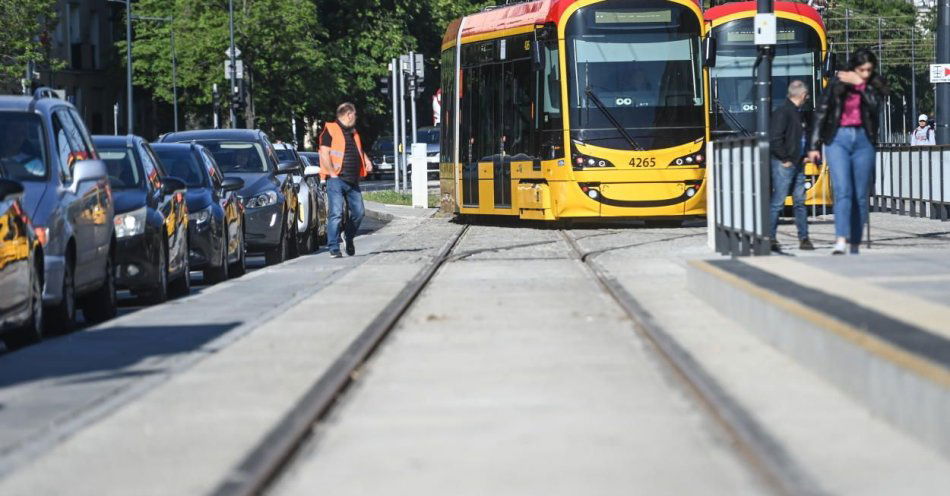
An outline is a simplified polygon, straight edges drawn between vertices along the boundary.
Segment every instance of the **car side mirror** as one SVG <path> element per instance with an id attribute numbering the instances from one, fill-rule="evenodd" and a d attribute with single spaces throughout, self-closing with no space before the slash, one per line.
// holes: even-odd
<path id="1" fill-rule="evenodd" d="M 282 174 L 287 174 L 296 173 L 300 171 L 300 165 L 298 161 L 292 160 L 279 162 L 277 166 L 277 171 Z"/>
<path id="2" fill-rule="evenodd" d="M 311 166 L 307 166 L 304 170 L 304 176 L 307 177 L 314 177 L 319 176 L 320 172 L 320 168 L 317 166 L 309 165 Z"/>
<path id="3" fill-rule="evenodd" d="M 107 169 L 105 163 L 100 160 L 79 160 L 73 166 L 73 181 L 71 188 L 73 192 L 77 192 L 81 183 L 91 181 L 98 181 L 107 179 L 108 175 Z"/>
<path id="4" fill-rule="evenodd" d="M 185 190 L 187 187 L 184 181 L 176 177 L 167 176 L 162 179 L 162 193 L 166 194 L 170 194 L 180 190 Z"/>
<path id="5" fill-rule="evenodd" d="M 221 185 L 223 190 L 228 191 L 236 191 L 241 189 L 244 187 L 245 183 L 243 179 L 234 177 L 225 177 L 222 181 Z"/>
<path id="6" fill-rule="evenodd" d="M 22 184 L 18 182 L 6 179 L 0 179 L 0 201 L 12 201 L 21 199 L 24 192 L 24 188 Z"/>
<path id="7" fill-rule="evenodd" d="M 716 67 L 717 45 L 716 37 L 708 36 L 703 40 L 703 49 L 704 63 L 706 67 L 711 68 Z"/>

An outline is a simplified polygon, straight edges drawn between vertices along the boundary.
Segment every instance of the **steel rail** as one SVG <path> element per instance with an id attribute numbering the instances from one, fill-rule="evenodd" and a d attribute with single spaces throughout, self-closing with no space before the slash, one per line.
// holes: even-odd
<path id="1" fill-rule="evenodd" d="M 762 482 L 778 494 L 793 495 L 828 495 L 795 461 L 784 449 L 759 423 L 754 417 L 723 389 L 715 379 L 670 335 L 658 324 L 650 313 L 623 286 L 586 252 L 582 248 L 575 237 L 564 229 L 560 232 L 578 260 L 588 269 L 608 295 L 616 301 L 633 323 L 637 333 L 644 338 L 657 353 L 674 377 L 682 384 L 684 388 L 721 428 L 739 454 L 749 465 Z"/>
<path id="2" fill-rule="evenodd" d="M 448 261 L 449 257 L 468 228 L 466 224 L 444 244 L 434 259 L 419 271 L 396 296 L 337 358 L 297 403 L 219 484 L 212 494 L 216 496 L 248 496 L 261 494 L 279 475 L 284 467 L 311 433 L 313 426 L 328 413 L 339 396 L 352 382 L 356 370 L 365 363 L 398 323 L 441 267 Z"/>

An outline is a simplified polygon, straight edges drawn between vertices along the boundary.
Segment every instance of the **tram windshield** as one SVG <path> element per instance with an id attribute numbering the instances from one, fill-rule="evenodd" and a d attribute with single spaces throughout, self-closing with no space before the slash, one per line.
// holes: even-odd
<path id="1" fill-rule="evenodd" d="M 717 135 L 730 134 L 750 134 L 755 132 L 755 89 L 753 72 L 757 54 L 753 41 L 753 30 L 752 19 L 740 19 L 715 28 L 714 33 L 717 43 L 717 65 L 711 69 L 711 89 L 713 100 L 711 107 L 713 133 Z M 820 77 L 821 63 L 820 44 L 816 33 L 808 26 L 785 19 L 779 19 L 776 52 L 773 60 L 772 97 L 773 109 L 784 103 L 789 85 L 793 80 L 801 80 L 809 89 L 810 98 L 804 104 L 802 110 L 809 113 L 813 108 L 816 88 L 821 88 Z"/>
<path id="2" fill-rule="evenodd" d="M 567 25 L 567 50 L 571 133 L 573 139 L 598 146 L 617 149 L 655 149 L 675 146 L 704 137 L 704 100 L 699 43 L 700 22 L 695 12 L 684 6 L 659 0 L 636 1 L 634 8 L 628 0 L 609 0 L 577 11 Z M 626 139 L 621 127 L 633 141 Z"/>

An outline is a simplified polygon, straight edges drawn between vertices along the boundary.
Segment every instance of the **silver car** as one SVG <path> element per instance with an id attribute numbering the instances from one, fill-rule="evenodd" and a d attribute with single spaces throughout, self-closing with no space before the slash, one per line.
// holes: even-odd
<path id="1" fill-rule="evenodd" d="M 113 263 L 115 250 L 113 203 L 105 164 L 99 159 L 86 128 L 74 107 L 68 102 L 55 98 L 52 90 L 40 88 L 34 96 L 0 96 L 0 166 L 3 177 L 20 182 L 25 187 L 22 202 L 41 246 L 43 273 L 44 328 L 48 331 L 65 332 L 74 329 L 77 304 L 81 307 L 87 321 L 94 323 L 109 319 L 117 313 Z"/>

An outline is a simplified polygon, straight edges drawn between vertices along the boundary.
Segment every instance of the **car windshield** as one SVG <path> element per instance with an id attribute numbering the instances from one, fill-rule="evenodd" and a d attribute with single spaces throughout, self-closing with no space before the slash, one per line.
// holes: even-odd
<path id="1" fill-rule="evenodd" d="M 568 22 L 567 58 L 569 73 L 570 121 L 573 139 L 609 148 L 628 149 L 632 147 L 618 127 L 622 127 L 638 146 L 650 149 L 672 147 L 703 137 L 705 132 L 704 98 L 699 55 L 699 39 L 700 25 L 695 13 L 686 7 L 652 0 L 644 0 L 631 9 L 627 2 L 613 0 L 579 9 Z"/>
<path id="2" fill-rule="evenodd" d="M 196 141 L 210 150 L 223 173 L 265 173 L 269 170 L 262 146 L 257 142 L 207 141 Z"/>
<path id="3" fill-rule="evenodd" d="M 3 177 L 15 180 L 39 180 L 47 176 L 47 159 L 42 137 L 42 125 L 39 117 L 33 114 L 21 112 L 0 112 L 0 169 Z"/>
<path id="4" fill-rule="evenodd" d="M 190 148 L 179 148 L 175 149 L 165 148 L 160 145 L 155 145 L 153 148 L 169 176 L 177 177 L 185 182 L 186 186 L 191 188 L 202 187 L 207 187 L 208 183 L 207 173 L 198 162 L 197 158 Z"/>
<path id="5" fill-rule="evenodd" d="M 417 130 L 417 142 L 422 142 L 428 144 L 440 144 L 440 130 L 436 128 L 431 129 L 423 129 Z M 392 146 L 390 142 L 390 149 Z"/>
<path id="6" fill-rule="evenodd" d="M 277 156 L 280 161 L 292 161 L 296 160 L 293 150 L 289 149 L 275 148 L 275 151 Z"/>
<path id="7" fill-rule="evenodd" d="M 143 189 L 144 185 L 142 167 L 132 150 L 124 146 L 118 147 L 109 147 L 97 146 L 100 158 L 104 161 L 107 167 L 110 185 L 114 189 L 118 190 L 129 189 Z"/>
<path id="8" fill-rule="evenodd" d="M 372 150 L 376 152 L 383 153 L 392 153 L 394 148 L 393 141 L 391 138 L 381 138 L 376 140 L 373 146 Z"/>

